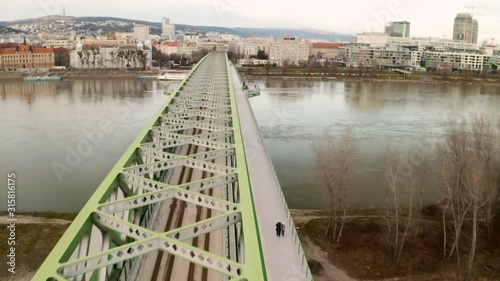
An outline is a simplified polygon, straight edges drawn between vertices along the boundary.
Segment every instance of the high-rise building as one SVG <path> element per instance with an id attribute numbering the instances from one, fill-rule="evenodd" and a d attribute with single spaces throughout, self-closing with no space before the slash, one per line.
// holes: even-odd
<path id="1" fill-rule="evenodd" d="M 477 44 L 478 36 L 478 24 L 477 20 L 473 19 L 473 15 L 466 13 L 460 13 L 455 17 L 454 24 L 453 39 L 467 41 L 465 42 L 470 43 Z"/>
<path id="2" fill-rule="evenodd" d="M 407 38 L 410 37 L 410 22 L 404 21 L 400 21 L 398 22 L 390 22 L 385 25 L 385 34 L 386 34 L 392 37 L 403 37 Z"/>
<path id="3" fill-rule="evenodd" d="M 134 36 L 136 39 L 140 41 L 144 41 L 149 39 L 150 32 L 150 28 L 149 26 L 136 24 L 135 26 L 134 24 Z"/>
<path id="4" fill-rule="evenodd" d="M 162 17 L 162 38 L 169 40 L 174 40 L 176 39 L 175 32 L 175 25 L 171 24 L 169 18 L 164 17 L 163 19 Z"/>

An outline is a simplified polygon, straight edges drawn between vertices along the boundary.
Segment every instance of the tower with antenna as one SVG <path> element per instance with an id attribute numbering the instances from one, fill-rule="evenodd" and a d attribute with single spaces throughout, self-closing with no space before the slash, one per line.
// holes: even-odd
<path id="1" fill-rule="evenodd" d="M 63 17 L 65 17 L 66 16 L 65 11 L 65 7 L 63 4 Z"/>

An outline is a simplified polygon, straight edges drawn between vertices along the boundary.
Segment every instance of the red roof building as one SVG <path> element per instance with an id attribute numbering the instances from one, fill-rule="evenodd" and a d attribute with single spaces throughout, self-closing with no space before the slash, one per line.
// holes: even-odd
<path id="1" fill-rule="evenodd" d="M 319 42 L 317 43 L 313 43 L 312 46 L 311 50 L 312 54 L 319 58 L 328 59 L 332 59 L 337 57 L 340 53 L 340 47 L 342 47 L 346 45 L 342 43 L 329 43 Z"/>
<path id="2" fill-rule="evenodd" d="M 8 69 L 49 68 L 54 66 L 55 60 L 54 49 L 53 47 L 47 48 L 32 48 L 29 44 L 23 43 L 16 48 L 0 49 L 0 69 Z"/>

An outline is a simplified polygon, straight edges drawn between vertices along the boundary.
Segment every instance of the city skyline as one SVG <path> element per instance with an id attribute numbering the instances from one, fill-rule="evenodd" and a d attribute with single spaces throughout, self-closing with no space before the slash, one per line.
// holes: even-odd
<path id="1" fill-rule="evenodd" d="M 454 19 L 457 13 L 472 12 L 468 7 L 476 7 L 473 12 L 474 18 L 478 20 L 480 25 L 478 43 L 486 39 L 489 43 L 492 38 L 497 38 L 496 43 L 500 42 L 500 32 L 495 28 L 500 22 L 495 15 L 500 14 L 500 3 L 493 0 L 464 0 L 446 3 L 424 0 L 417 3 L 406 0 L 398 0 L 354 1 L 347 2 L 340 5 L 325 4 L 318 0 L 307 1 L 307 5 L 290 3 L 279 0 L 273 2 L 261 0 L 250 1 L 240 0 L 215 0 L 211 1 L 189 0 L 184 1 L 172 0 L 166 6 L 163 2 L 152 0 L 143 1 L 139 7 L 130 8 L 138 3 L 130 0 L 110 0 L 95 6 L 96 0 L 85 0 L 81 1 L 67 0 L 40 1 L 34 5 L 28 0 L 18 0 L 15 7 L 26 6 L 22 9 L 9 8 L 7 3 L 7 9 L 0 10 L 0 19 L 10 21 L 63 13 L 63 5 L 68 16 L 108 16 L 160 22 L 162 17 L 169 17 L 173 24 L 208 25 L 231 27 L 305 28 L 349 34 L 372 31 L 383 32 L 385 23 L 391 21 L 410 21 L 412 26 L 411 37 L 437 37 L 452 38 Z M 278 12 L 286 6 L 286 13 Z M 363 8 L 359 8 L 361 3 Z"/>

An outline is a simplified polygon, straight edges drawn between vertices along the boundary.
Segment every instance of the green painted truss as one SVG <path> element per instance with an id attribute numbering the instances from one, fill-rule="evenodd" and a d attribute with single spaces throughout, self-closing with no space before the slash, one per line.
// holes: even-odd
<path id="1" fill-rule="evenodd" d="M 240 127 L 227 58 L 224 53 L 213 53 L 208 55 L 198 64 L 124 154 L 84 207 L 37 272 L 33 280 L 134 280 L 142 258 L 151 252 L 162 251 L 220 273 L 224 280 L 267 280 Z M 162 203 L 173 199 L 213 210 L 216 214 L 211 218 L 164 232 L 154 231 L 154 224 Z M 217 230 L 224 230 L 224 255 L 219 255 L 193 246 L 185 241 Z M 174 185 L 168 183 L 173 170 L 180 167 L 187 167 L 209 173 L 210 177 Z M 187 145 L 201 147 L 204 152 L 185 155 L 179 153 L 181 147 Z M 224 198 L 217 198 L 200 192 L 208 189 L 223 189 Z M 201 134 L 187 134 L 196 130 Z"/>

